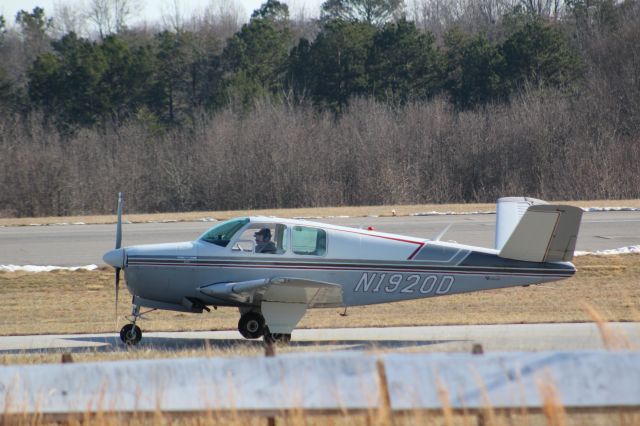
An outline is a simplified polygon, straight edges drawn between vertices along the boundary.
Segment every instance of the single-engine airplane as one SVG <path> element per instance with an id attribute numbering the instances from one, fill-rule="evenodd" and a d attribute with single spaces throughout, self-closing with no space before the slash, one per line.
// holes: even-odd
<path id="1" fill-rule="evenodd" d="M 520 197 L 500 198 L 497 205 L 495 249 L 477 247 L 439 240 L 442 234 L 432 240 L 300 220 L 265 217 L 242 217 L 219 223 L 191 242 L 132 246 L 122 248 L 122 198 L 119 194 L 117 215 L 116 248 L 106 253 L 103 260 L 116 269 L 115 289 L 117 306 L 120 272 L 124 270 L 128 290 L 133 295 L 131 322 L 122 328 L 120 335 L 123 342 L 135 346 L 143 335 L 136 323 L 142 308 L 200 313 L 212 306 L 236 306 L 240 312 L 238 330 L 244 338 L 287 343 L 293 330 L 309 308 L 358 306 L 516 286 L 527 286 L 571 277 L 576 271 L 572 260 L 583 210 L 573 206 L 548 204 L 541 200 Z"/>

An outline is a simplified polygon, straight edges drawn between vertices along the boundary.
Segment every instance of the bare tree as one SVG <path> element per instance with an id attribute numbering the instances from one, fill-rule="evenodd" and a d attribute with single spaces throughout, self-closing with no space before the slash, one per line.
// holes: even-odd
<path id="1" fill-rule="evenodd" d="M 103 39 L 110 34 L 121 32 L 126 26 L 127 21 L 141 6 L 140 0 L 89 0 L 89 4 L 87 13 L 88 19 L 96 25 L 100 38 Z"/>
<path id="2" fill-rule="evenodd" d="M 173 31 L 178 32 L 184 30 L 185 22 L 186 22 L 185 15 L 184 7 L 180 0 L 165 0 L 165 7 L 162 8 L 162 19 L 164 27 Z"/>
<path id="3" fill-rule="evenodd" d="M 87 13 L 82 11 L 86 8 L 84 8 L 82 0 L 79 0 L 74 2 L 69 2 L 59 1 L 54 4 L 54 26 L 58 37 L 60 37 L 71 32 L 73 32 L 81 36 L 85 36 L 87 32 Z"/>
<path id="4" fill-rule="evenodd" d="M 527 12 L 545 18 L 557 18 L 561 10 L 562 0 L 520 0 L 520 5 L 522 5 Z"/>
<path id="5" fill-rule="evenodd" d="M 361 21 L 376 25 L 382 25 L 389 20 L 398 18 L 404 10 L 404 0 L 326 0 L 321 7 L 321 15 L 322 19 L 327 20 L 338 19 L 352 21 Z"/>
<path id="6" fill-rule="evenodd" d="M 441 35 L 460 18 L 461 10 L 461 0 L 414 0 L 408 7 L 410 17 L 416 24 L 416 26 L 424 31 L 429 31 L 436 35 Z"/>
<path id="7" fill-rule="evenodd" d="M 225 40 L 231 36 L 240 29 L 243 15 L 242 6 L 238 4 L 233 0 L 212 0 L 204 9 L 200 14 L 192 14 L 190 21 L 191 31 L 202 34 L 211 35 L 220 40 Z"/>

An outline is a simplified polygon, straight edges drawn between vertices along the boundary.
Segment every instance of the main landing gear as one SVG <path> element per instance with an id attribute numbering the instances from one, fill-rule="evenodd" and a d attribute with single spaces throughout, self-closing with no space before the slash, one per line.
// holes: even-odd
<path id="1" fill-rule="evenodd" d="M 120 331 L 120 337 L 122 341 L 126 344 L 130 346 L 134 346 L 138 344 L 142 337 L 142 331 L 136 324 L 137 319 L 141 317 L 140 310 L 140 306 L 134 304 L 132 310 L 132 322 L 124 326 Z"/>
<path id="2" fill-rule="evenodd" d="M 256 339 L 264 335 L 265 327 L 265 320 L 261 313 L 253 311 L 242 314 L 238 323 L 238 329 L 241 335 L 247 339 Z"/>
<path id="3" fill-rule="evenodd" d="M 270 333 L 263 316 L 260 312 L 250 311 L 241 315 L 238 325 L 238 330 L 242 336 L 248 339 L 255 339 L 262 337 L 265 342 L 287 344 L 291 341 L 291 334 L 274 333 Z"/>

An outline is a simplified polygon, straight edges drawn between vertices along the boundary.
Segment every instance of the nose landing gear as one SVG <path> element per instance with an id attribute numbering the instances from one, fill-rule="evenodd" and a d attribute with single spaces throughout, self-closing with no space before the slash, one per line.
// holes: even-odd
<path id="1" fill-rule="evenodd" d="M 128 345 L 133 346 L 138 344 L 141 339 L 142 335 L 141 329 L 135 324 L 131 323 L 124 326 L 120 331 L 120 337 L 123 342 Z"/>
<path id="2" fill-rule="evenodd" d="M 131 323 L 124 326 L 120 331 L 120 337 L 122 342 L 130 346 L 134 346 L 138 344 L 142 337 L 142 331 L 136 324 L 136 320 L 142 316 L 140 312 L 140 306 L 134 304 L 132 308 L 132 319 Z"/>

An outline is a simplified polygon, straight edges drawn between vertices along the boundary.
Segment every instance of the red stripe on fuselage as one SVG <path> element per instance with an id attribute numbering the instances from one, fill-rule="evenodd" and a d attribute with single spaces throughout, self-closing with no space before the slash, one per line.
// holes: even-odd
<path id="1" fill-rule="evenodd" d="M 424 246 L 425 242 L 421 241 L 416 241 L 399 238 L 395 237 L 379 235 L 366 233 L 361 232 L 342 229 L 332 228 L 327 228 L 334 231 L 350 233 L 354 233 L 354 234 L 385 239 L 401 242 L 413 244 L 417 244 L 419 245 L 411 254 L 406 260 L 412 260 L 414 256 L 418 253 L 420 249 Z"/>

